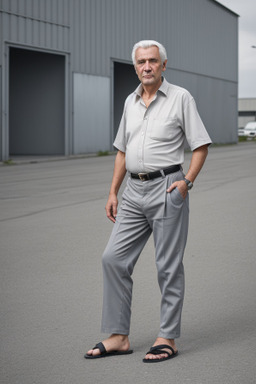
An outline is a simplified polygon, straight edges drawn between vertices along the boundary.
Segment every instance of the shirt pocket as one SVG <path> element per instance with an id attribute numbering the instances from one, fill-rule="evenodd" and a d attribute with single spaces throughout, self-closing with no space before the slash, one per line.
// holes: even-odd
<path id="1" fill-rule="evenodd" d="M 151 123 L 150 136 L 151 139 L 161 141 L 170 141 L 177 133 L 177 119 L 175 118 L 170 118 L 164 119 L 158 118 L 154 118 Z"/>

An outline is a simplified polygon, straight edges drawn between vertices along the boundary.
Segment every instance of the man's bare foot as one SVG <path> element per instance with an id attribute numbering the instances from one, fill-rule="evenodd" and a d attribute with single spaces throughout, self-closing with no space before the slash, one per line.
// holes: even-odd
<path id="1" fill-rule="evenodd" d="M 162 345 L 164 344 L 168 345 L 173 348 L 174 351 L 177 352 L 177 350 L 174 339 L 157 338 L 153 346 L 153 347 L 158 345 Z M 145 359 L 158 359 L 167 358 L 168 356 L 168 354 L 167 353 L 163 353 L 158 355 L 151 354 L 147 354 L 145 357 Z M 168 349 L 166 349 L 167 352 L 170 353 L 170 350 Z M 163 349 L 164 352 L 165 349 Z"/>
<path id="2" fill-rule="evenodd" d="M 110 337 L 102 342 L 107 352 L 116 351 L 128 351 L 130 347 L 128 336 L 125 335 L 113 334 Z M 90 349 L 87 353 L 87 355 L 91 355 L 93 356 L 100 355 L 101 353 L 99 349 Z"/>

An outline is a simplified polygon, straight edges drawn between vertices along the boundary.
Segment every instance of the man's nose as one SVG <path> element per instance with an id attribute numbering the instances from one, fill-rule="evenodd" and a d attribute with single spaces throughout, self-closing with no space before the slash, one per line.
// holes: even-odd
<path id="1" fill-rule="evenodd" d="M 151 69 L 149 61 L 146 61 L 145 64 L 144 70 L 146 71 L 150 71 Z"/>

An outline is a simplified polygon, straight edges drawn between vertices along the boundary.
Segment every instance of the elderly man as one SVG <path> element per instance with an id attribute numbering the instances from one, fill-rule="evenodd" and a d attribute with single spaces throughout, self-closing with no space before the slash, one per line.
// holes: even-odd
<path id="1" fill-rule="evenodd" d="M 135 91 L 126 99 L 123 114 L 114 144 L 118 151 L 116 156 L 113 177 L 106 209 L 107 217 L 115 224 L 103 257 L 104 298 L 103 302 L 102 331 L 111 335 L 86 353 L 85 358 L 92 359 L 116 355 L 131 354 L 129 339 L 132 292 L 133 282 L 131 276 L 137 260 L 151 233 L 153 233 L 158 280 L 162 296 L 161 307 L 160 329 L 153 346 L 142 361 L 146 363 L 161 362 L 175 357 L 178 353 L 174 340 L 180 336 L 181 315 L 184 293 L 184 280 L 183 257 L 188 231 L 189 199 L 188 192 L 192 186 L 205 161 L 211 141 L 199 116 L 194 99 L 187 90 L 169 83 L 161 76 L 166 69 L 167 59 L 165 48 L 157 41 L 142 41 L 134 45 L 132 56 L 136 72 L 141 83 Z M 184 161 L 184 147 L 185 137 L 193 153 L 188 171 L 184 174 L 181 165 Z M 127 184 L 122 197 L 122 203 L 117 213 L 118 200 L 117 195 L 127 171 L 128 173 Z"/>

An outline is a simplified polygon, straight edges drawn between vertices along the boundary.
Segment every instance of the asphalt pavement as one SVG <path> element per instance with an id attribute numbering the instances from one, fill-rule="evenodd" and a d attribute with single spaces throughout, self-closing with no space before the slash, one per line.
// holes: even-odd
<path id="1" fill-rule="evenodd" d="M 85 352 L 107 336 L 100 334 L 102 292 L 101 257 L 113 225 L 106 217 L 104 209 L 112 176 L 114 156 L 73 159 L 29 160 L 16 159 L 17 165 L 0 167 L 0 384 L 64 384 L 111 383 L 140 384 L 144 383 L 209 384 L 256 384 L 256 370 L 255 358 L 256 346 L 256 234 L 256 142 L 248 142 L 237 145 L 210 148 L 206 163 L 190 193 L 190 231 L 184 260 L 186 276 L 186 291 L 182 322 L 182 337 L 176 341 L 180 356 L 172 360 L 156 364 L 143 364 L 142 360 L 158 333 L 160 296 L 157 284 L 153 242 L 149 240 L 135 268 L 133 306 L 130 340 L 134 353 L 130 355 L 86 361 L 83 356 Z M 191 154 L 186 153 L 185 170 L 188 166 Z"/>

